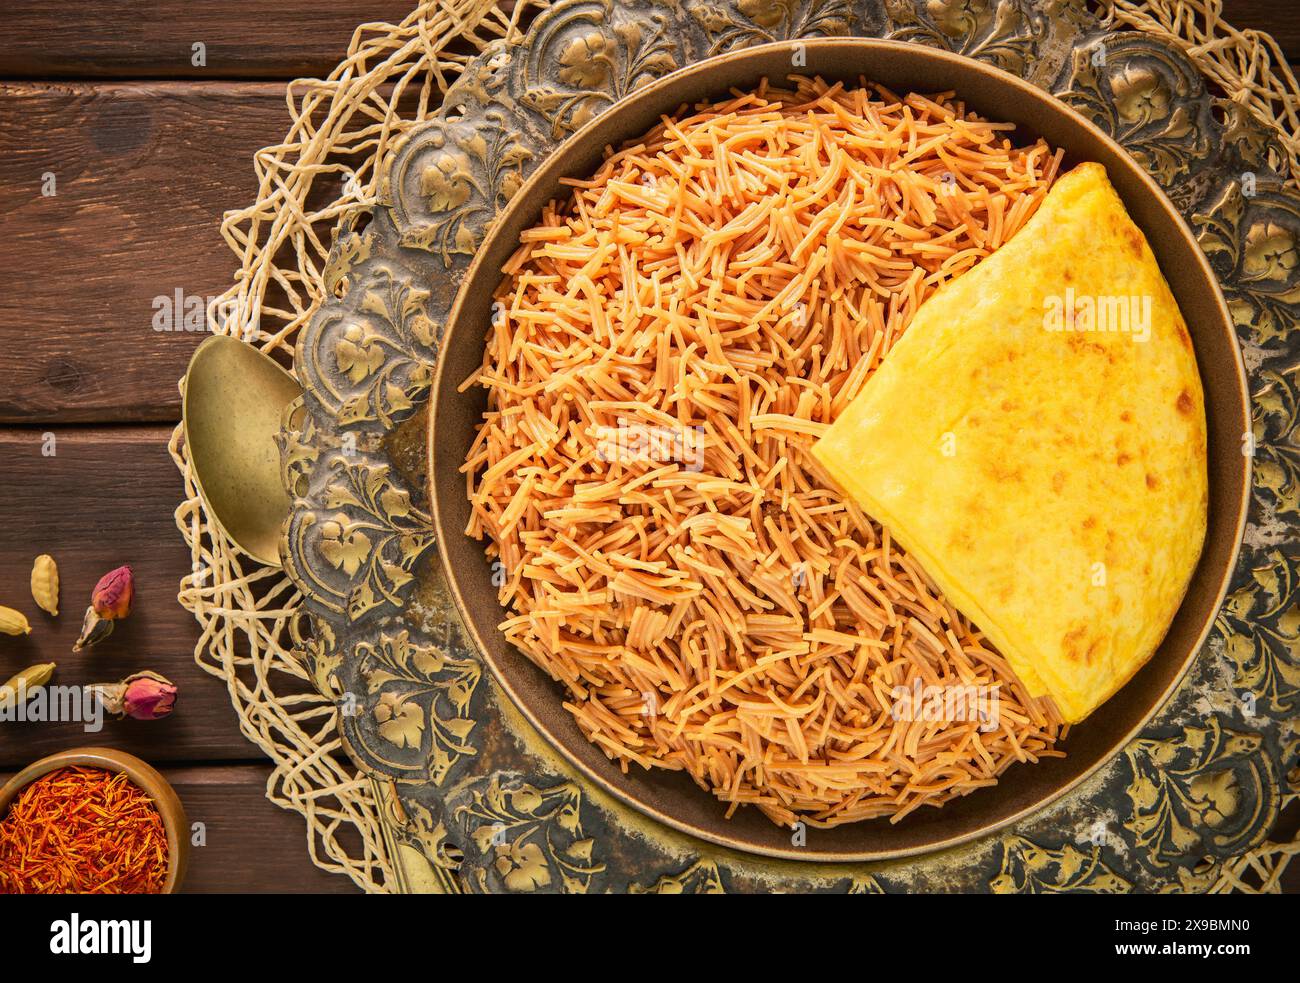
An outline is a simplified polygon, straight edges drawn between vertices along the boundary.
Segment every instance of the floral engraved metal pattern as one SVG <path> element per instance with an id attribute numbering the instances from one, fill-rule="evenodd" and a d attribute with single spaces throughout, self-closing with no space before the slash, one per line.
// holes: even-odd
<path id="1" fill-rule="evenodd" d="M 1240 178 L 1231 181 L 1205 211 L 1193 215 L 1200 243 L 1226 286 L 1225 293 L 1235 322 L 1257 345 L 1275 347 L 1296 327 L 1296 310 L 1300 302 L 1300 203 L 1294 195 L 1259 189 L 1257 176 L 1255 189 L 1248 188 Z"/>
<path id="2" fill-rule="evenodd" d="M 1081 0 L 561 0 L 535 17 L 521 42 L 494 41 L 453 82 L 437 115 L 411 131 L 380 167 L 379 203 L 341 221 L 321 282 L 325 300 L 299 335 L 295 367 L 306 394 L 287 417 L 280 440 L 283 479 L 294 504 L 281 547 L 287 572 L 304 596 L 304 613 L 294 622 L 295 650 L 314 685 L 338 704 L 348 753 L 381 785 L 395 849 L 404 861 L 423 856 L 424 875 L 406 879 L 414 890 L 690 893 L 787 890 L 850 893 L 916 890 L 1027 892 L 1199 891 L 1213 888 L 1225 858 L 1265 836 L 1296 773 L 1294 721 L 1300 698 L 1300 557 L 1293 530 L 1300 511 L 1300 333 L 1300 197 L 1283 182 L 1269 132 L 1238 103 L 1212 97 L 1194 67 L 1170 45 L 1143 34 L 1110 32 Z M 500 693 L 461 631 L 438 569 L 426 501 L 424 417 L 430 379 L 457 286 L 490 225 L 527 178 L 563 138 L 643 84 L 711 55 L 774 41 L 839 35 L 885 37 L 949 50 L 996 65 L 1058 95 L 1110 133 L 1152 173 L 1196 230 L 1232 309 L 1251 379 L 1255 421 L 1242 450 L 1254 457 L 1255 499 L 1241 560 L 1213 636 L 1182 687 L 1143 735 L 1085 785 L 1001 835 L 890 867 L 835 868 L 739 857 L 653 824 L 581 784 Z M 1100 816 L 1116 817 L 1099 839 L 1088 832 Z"/>
<path id="3" fill-rule="evenodd" d="M 1258 497 L 1273 516 L 1293 517 L 1300 514 L 1300 444 L 1296 440 L 1298 418 L 1300 414 L 1300 394 L 1297 387 L 1297 370 L 1300 364 L 1273 369 L 1264 369 L 1258 373 L 1258 387 L 1253 394 L 1251 439 L 1254 453 L 1254 482 Z"/>
<path id="4" fill-rule="evenodd" d="M 321 309 L 300 339 L 295 367 L 310 396 L 329 408 L 336 425 L 362 434 L 386 432 L 426 398 L 431 379 L 431 363 L 442 326 L 429 317 L 430 287 L 421 285 L 411 266 L 374 255 L 375 244 L 385 232 L 374 224 L 359 232 L 342 227 L 323 280 L 330 300 Z"/>
<path id="5" fill-rule="evenodd" d="M 398 147 L 380 198 L 391 204 L 400 235 L 400 245 L 428 251 L 440 257 L 447 268 L 455 255 L 470 256 L 475 251 L 487 226 L 523 183 L 523 167 L 533 159 L 533 151 L 519 143 L 501 112 L 491 112 L 481 122 L 438 121 Z M 426 347 L 433 347 L 432 335 L 420 339 Z"/>
<path id="6" fill-rule="evenodd" d="M 1100 847 L 1094 846 L 1088 853 L 1069 843 L 1055 849 L 1044 848 L 1022 837 L 1011 836 L 1003 838 L 1001 869 L 989 884 L 991 891 L 998 894 L 1092 893 L 1120 894 L 1130 892 L 1132 885 L 1101 862 Z"/>
<path id="7" fill-rule="evenodd" d="M 1221 143 L 1236 160 L 1236 166 L 1226 165 L 1219 171 L 1242 176 L 1252 175 L 1257 179 L 1267 180 L 1269 174 L 1281 175 L 1285 166 L 1275 136 L 1271 129 L 1242 104 L 1230 99 L 1215 98 L 1212 102 L 1212 109 L 1222 128 Z"/>
<path id="8" fill-rule="evenodd" d="M 539 787 L 513 775 L 500 773 L 452 798 L 451 815 L 467 835 L 467 844 L 478 856 L 467 858 L 466 866 L 477 873 L 472 886 L 485 891 L 500 887 L 509 892 L 587 893 L 594 878 L 605 870 L 605 865 L 594 858 L 597 842 L 583 832 L 582 815 L 583 791 L 574 781 Z"/>
<path id="9" fill-rule="evenodd" d="M 301 608 L 289 625 L 293 646 L 293 656 L 303 668 L 319 693 L 333 700 L 342 698 L 343 689 L 338 674 L 342 664 L 342 657 L 337 651 L 335 631 L 327 620 Z"/>
<path id="10" fill-rule="evenodd" d="M 1125 752 L 1133 777 L 1126 792 L 1134 810 L 1125 825 L 1151 865 L 1162 867 L 1186 857 L 1224 856 L 1243 851 L 1263 839 L 1280 807 L 1279 777 L 1272 758 L 1262 752 L 1263 736 L 1226 729 L 1215 716 L 1206 727 L 1189 726 L 1168 739 L 1142 738 L 1133 742 Z"/>
<path id="11" fill-rule="evenodd" d="M 607 2 L 559 3 L 540 16 L 534 27 L 536 42 L 528 48 L 522 102 L 551 122 L 550 135 L 557 140 L 583 126 L 604 109 L 642 85 L 669 73 L 684 63 L 678 40 L 670 31 L 667 13 L 624 10 L 621 5 Z"/>
<path id="12" fill-rule="evenodd" d="M 886 0 L 886 9 L 897 26 L 891 37 L 898 40 L 917 41 L 994 64 L 1012 73 L 1023 75 L 1037 56 L 1039 47 L 1047 34 L 1050 20 L 1045 11 L 1020 0 L 928 0 L 924 3 L 915 3 L 910 0 Z"/>
<path id="13" fill-rule="evenodd" d="M 1232 687 L 1242 696 L 1246 714 L 1265 713 L 1281 718 L 1295 715 L 1300 706 L 1300 586 L 1297 582 L 1296 559 L 1286 555 L 1281 548 L 1272 548 L 1260 556 L 1261 563 L 1250 571 L 1250 579 L 1228 595 L 1215 625 L 1225 640 L 1225 655 L 1234 668 Z"/>
<path id="14" fill-rule="evenodd" d="M 377 643 L 361 642 L 353 656 L 365 687 L 369 715 L 378 740 L 369 743 L 383 745 L 384 762 L 394 770 L 416 770 L 438 785 L 444 781 L 453 763 L 461 756 L 477 753 L 469 740 L 476 723 L 470 716 L 470 702 L 483 672 L 478 660 L 451 656 L 444 646 L 413 643 L 407 630 L 392 635 L 381 633 Z"/>
<path id="15" fill-rule="evenodd" d="M 839 36 L 848 34 L 856 18 L 853 4 L 847 0 L 831 0 L 821 3 L 811 3 L 804 0 L 740 0 L 734 6 L 714 3 L 704 0 L 687 0 L 687 8 L 697 24 L 704 30 L 710 40 L 707 54 L 711 56 L 758 44 L 816 36 Z"/>
<path id="16" fill-rule="evenodd" d="M 309 584 L 315 598 L 327 609 L 344 614 L 352 622 L 384 603 L 400 608 L 402 591 L 414 581 L 416 564 L 434 544 L 428 513 L 414 505 L 410 489 L 403 487 L 388 464 L 378 464 L 341 450 L 328 452 L 319 463 L 324 473 L 318 511 L 292 516 L 287 532 L 289 552 L 294 559 L 287 570 L 302 584 Z"/>
<path id="17" fill-rule="evenodd" d="M 391 826 L 397 830 L 400 841 L 426 858 L 435 869 L 453 877 L 459 865 L 458 852 L 450 842 L 449 833 L 445 821 L 439 818 L 421 802 L 402 798 L 392 785 L 389 793 L 391 808 L 395 814 Z"/>
<path id="18" fill-rule="evenodd" d="M 1076 49 L 1065 85 L 1054 90 L 1062 100 L 1096 121 L 1169 190 L 1198 163 L 1210 156 L 1212 148 L 1209 129 L 1210 102 L 1200 75 L 1186 60 L 1140 34 L 1122 33 L 1104 36 Z"/>
<path id="19" fill-rule="evenodd" d="M 727 893 L 722 880 L 722 876 L 716 864 L 707 860 L 699 860 L 677 874 L 665 874 L 649 885 L 630 884 L 628 893 L 635 894 L 723 894 Z"/>
<path id="20" fill-rule="evenodd" d="M 850 881 L 845 893 L 852 895 L 861 894 L 883 895 L 887 893 L 881 883 L 873 875 L 864 877 L 854 877 Z"/>

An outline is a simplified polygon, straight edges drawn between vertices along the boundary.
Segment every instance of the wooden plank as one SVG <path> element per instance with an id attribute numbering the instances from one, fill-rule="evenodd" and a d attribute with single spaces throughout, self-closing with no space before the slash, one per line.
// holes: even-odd
<path id="1" fill-rule="evenodd" d="M 203 822 L 207 845 L 192 848 L 184 893 L 307 893 L 328 894 L 360 893 L 348 876 L 325 872 L 310 862 L 305 819 L 266 801 L 266 781 L 272 770 L 263 764 L 163 769 L 163 774 L 177 790 L 191 822 Z"/>
<path id="2" fill-rule="evenodd" d="M 170 427 L 53 429 L 0 430 L 5 502 L 0 515 L 0 602 L 24 612 L 33 628 L 25 638 L 0 635 L 0 677 L 6 678 L 27 665 L 52 661 L 58 665 L 55 683 L 113 682 L 135 671 L 152 668 L 173 680 L 180 688 L 178 708 L 170 718 L 154 722 L 106 720 L 100 732 L 88 734 L 78 722 L 11 721 L 0 724 L 0 766 L 17 766 L 69 746 L 104 743 L 156 760 L 251 759 L 262 754 L 241 735 L 223 683 L 200 669 L 192 658 L 199 631 L 194 618 L 175 600 L 180 580 L 191 568 L 191 560 L 172 518 L 183 488 L 166 449 Z M 103 643 L 79 653 L 71 653 L 93 586 L 105 572 L 129 562 L 136 576 L 137 593 L 133 612 Z M 53 619 L 36 608 L 29 585 L 32 560 L 41 553 L 50 553 L 59 564 L 61 580 L 60 616 Z M 55 435 L 54 457 L 43 456 L 44 432 Z"/>
<path id="3" fill-rule="evenodd" d="M 250 83 L 45 84 L 0 83 L 0 217 L 4 220 L 6 261 L 0 264 L 0 333 L 9 340 L 0 350 L 0 423 L 166 421 L 180 418 L 176 384 L 202 334 L 155 330 L 153 320 L 162 298 L 218 296 L 230 283 L 238 264 L 219 234 L 222 212 L 251 203 L 256 190 L 251 159 L 256 150 L 281 139 L 289 123 L 281 85 Z M 43 196 L 44 175 L 53 175 L 53 196 Z"/>
<path id="4" fill-rule="evenodd" d="M 80 5 L 74 30 L 66 24 L 66 12 L 44 0 L 6 0 L 5 30 L 0 38 L 0 78 L 106 78 L 284 79 L 328 74 L 345 53 L 354 29 L 362 23 L 381 21 L 398 22 L 413 8 L 412 0 L 288 0 L 270 5 L 253 0 L 130 0 Z M 1224 19 L 1240 29 L 1252 28 L 1272 32 L 1293 62 L 1300 60 L 1300 18 L 1295 17 L 1294 0 L 1224 0 Z M 204 65 L 195 65 L 194 43 L 204 44 Z"/>
<path id="5" fill-rule="evenodd" d="M 154 331 L 152 323 L 158 298 L 215 296 L 228 286 L 236 262 L 217 231 L 223 211 L 249 203 L 254 193 L 251 153 L 279 139 L 288 124 L 281 86 L 261 83 L 149 83 L 71 84 L 15 83 L 0 86 L 0 214 L 5 221 L 10 261 L 0 265 L 0 329 L 24 342 L 0 347 L 0 423 L 159 421 L 174 420 L 180 413 L 175 385 L 200 335 Z M 1273 0 L 1237 0 L 1232 11 L 1285 30 L 1300 30 Z M 42 196 L 43 175 L 54 175 L 54 196 Z"/>
<path id="6" fill-rule="evenodd" d="M 218 79 L 325 77 L 344 56 L 356 26 L 375 21 L 400 22 L 414 7 L 412 0 L 279 0 L 274 4 L 255 0 L 126 0 L 79 4 L 74 12 L 43 0 L 5 0 L 5 29 L 0 35 L 0 76 L 14 78 L 148 77 Z M 203 44 L 203 64 L 196 64 L 195 43 Z"/>
<path id="7" fill-rule="evenodd" d="M 191 823 L 202 822 L 205 845 L 191 847 L 188 872 L 183 887 L 183 893 L 355 893 L 359 891 L 348 877 L 320 870 L 309 860 L 305 821 L 298 815 L 279 808 L 266 800 L 266 783 L 271 770 L 269 766 L 251 763 L 238 765 L 207 765 L 159 769 L 178 792 Z M 10 775 L 0 773 L 0 786 Z"/>

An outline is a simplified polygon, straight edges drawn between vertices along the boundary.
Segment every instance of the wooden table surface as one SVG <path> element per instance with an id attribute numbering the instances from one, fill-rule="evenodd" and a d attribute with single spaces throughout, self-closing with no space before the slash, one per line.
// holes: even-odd
<path id="1" fill-rule="evenodd" d="M 0 638 L 0 678 L 34 662 L 56 661 L 61 682 L 112 681 L 138 669 L 154 668 L 180 684 L 181 700 L 174 716 L 160 722 L 108 722 L 100 735 L 85 735 L 77 724 L 7 724 L 0 742 L 0 776 L 47 753 L 77 744 L 108 743 L 158 764 L 176 786 L 193 820 L 207 824 L 207 846 L 193 851 L 188 891 L 353 891 L 348 879 L 319 871 L 310 863 L 302 819 L 274 807 L 264 798 L 269 765 L 240 734 L 223 685 L 194 666 L 196 623 L 174 600 L 190 560 L 172 518 L 182 487 L 165 445 L 180 415 L 177 382 L 202 334 L 153 330 L 155 296 L 220 294 L 230 282 L 237 263 L 218 234 L 222 212 L 253 200 L 252 152 L 280 139 L 288 123 L 283 87 L 289 78 L 327 74 L 341 56 L 357 23 L 401 19 L 411 6 L 404 0 L 110 0 L 67 7 L 40 0 L 4 0 L 4 29 L 0 33 L 0 207 L 5 233 L 0 249 L 0 592 L 0 602 L 25 610 L 34 625 L 29 638 Z M 137 574 L 136 611 L 108 641 L 76 656 L 70 652 L 90 590 L 102 572 L 129 562 Z M 1300 61 L 1300 20 L 1294 0 L 1227 0 L 1228 18 L 1238 26 L 1271 30 L 1294 62 Z M 61 616 L 56 621 L 36 611 L 27 587 L 32 558 L 44 551 L 56 556 L 62 573 Z M 206 66 L 191 63 L 194 43 L 206 45 Z M 40 193 L 47 174 L 54 174 L 55 195 Z M 46 455 L 48 433 L 55 437 L 55 454 Z"/>

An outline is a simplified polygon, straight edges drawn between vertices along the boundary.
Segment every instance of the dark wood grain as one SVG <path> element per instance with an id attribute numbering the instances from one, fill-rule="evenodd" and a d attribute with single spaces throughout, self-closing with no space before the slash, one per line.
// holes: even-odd
<path id="1" fill-rule="evenodd" d="M 0 423 L 39 421 L 170 421 L 180 414 L 175 383 L 201 335 L 153 330 L 157 298 L 215 296 L 227 287 L 236 261 L 218 234 L 222 212 L 249 202 L 255 190 L 252 152 L 281 138 L 288 121 L 280 85 L 251 83 L 48 84 L 35 82 L 0 85 L 0 211 L 6 225 L 8 262 L 0 263 L 0 330 L 24 338 L 24 346 L 0 346 Z M 1285 13 L 1277 0 L 1235 0 L 1228 13 L 1249 19 L 1270 18 L 1286 32 L 1300 33 L 1299 18 Z M 54 175 L 55 196 L 41 195 L 45 174 Z"/>
<path id="2" fill-rule="evenodd" d="M 33 628 L 25 638 L 0 635 L 0 676 L 6 677 L 31 663 L 56 662 L 56 683 L 113 682 L 135 671 L 152 668 L 173 680 L 181 688 L 178 708 L 170 718 L 153 722 L 107 720 L 99 734 L 87 734 L 79 723 L 10 722 L 0 725 L 0 766 L 19 766 L 55 750 L 90 743 L 106 743 L 155 761 L 258 758 L 261 752 L 241 735 L 223 683 L 195 666 L 193 653 L 199 634 L 196 620 L 175 600 L 181 578 L 190 570 L 191 560 L 171 517 L 183 493 L 180 477 L 165 450 L 170 427 L 0 430 L 3 502 L 0 508 L 0 603 L 23 611 Z M 133 612 L 103 643 L 77 654 L 71 651 L 94 585 L 102 574 L 124 563 L 133 566 L 137 591 Z M 30 596 L 30 564 L 39 553 L 50 553 L 59 564 L 61 581 L 60 616 L 54 619 L 39 610 Z M 45 431 L 56 437 L 56 456 L 42 456 Z"/>
<path id="3" fill-rule="evenodd" d="M 183 889 L 185 893 L 359 893 L 349 878 L 321 870 L 310 863 L 305 822 L 301 816 L 275 807 L 266 800 L 266 784 L 271 768 L 263 765 L 234 766 L 163 769 L 163 773 L 177 790 L 191 822 L 204 822 L 206 846 L 191 848 L 189 869 Z"/>
<path id="4" fill-rule="evenodd" d="M 251 159 L 254 151 L 281 138 L 289 121 L 281 85 L 248 83 L 0 84 L 0 214 L 5 232 L 0 281 L 0 422 L 61 421 L 168 421 L 180 418 L 176 384 L 202 334 L 155 330 L 156 298 L 219 295 L 229 284 L 238 263 L 218 231 L 223 211 L 250 203 L 256 191 Z M 55 196 L 42 196 L 43 174 L 54 174 Z"/>
<path id="5" fill-rule="evenodd" d="M 5 29 L 0 35 L 0 78 L 114 78 L 277 79 L 327 75 L 342 58 L 357 24 L 378 21 L 399 22 L 412 8 L 411 0 L 290 0 L 270 5 L 256 0 L 127 0 L 79 5 L 75 30 L 59 23 L 47 0 L 6 0 Z M 1270 31 L 1293 62 L 1300 59 L 1300 20 L 1293 0 L 1224 0 L 1224 18 L 1236 27 Z M 203 42 L 205 65 L 194 65 L 194 43 Z"/>
<path id="6" fill-rule="evenodd" d="M 359 893 L 349 878 L 318 869 L 309 860 L 305 821 L 296 814 L 275 807 L 266 800 L 266 783 L 271 771 L 269 765 L 249 763 L 236 765 L 208 765 L 161 768 L 162 773 L 178 792 L 191 823 L 202 823 L 206 845 L 191 847 L 187 876 L 182 888 L 184 893 Z M 0 786 L 11 775 L 0 774 Z"/>
<path id="7" fill-rule="evenodd" d="M 414 8 L 411 0 L 281 0 L 272 4 L 259 0 L 115 0 L 77 4 L 75 15 L 44 0 L 4 0 L 4 28 L 0 35 L 0 77 L 65 77 L 190 78 L 201 79 L 325 77 L 343 57 L 357 24 L 376 21 L 398 22 Z M 203 43 L 205 65 L 195 65 L 194 43 Z"/>

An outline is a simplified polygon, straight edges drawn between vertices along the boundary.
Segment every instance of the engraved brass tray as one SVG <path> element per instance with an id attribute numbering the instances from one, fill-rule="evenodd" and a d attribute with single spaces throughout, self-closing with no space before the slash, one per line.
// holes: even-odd
<path id="1" fill-rule="evenodd" d="M 299 339 L 295 366 L 306 397 L 281 436 L 283 475 L 294 504 L 281 546 L 286 570 L 305 598 L 294 644 L 319 689 L 338 702 L 344 743 L 380 791 L 403 888 L 413 891 L 715 892 L 720 891 L 1195 891 L 1214 885 L 1225 861 L 1263 842 L 1288 796 L 1300 791 L 1300 541 L 1300 430 L 1300 195 L 1285 187 L 1266 129 L 1236 104 L 1210 93 L 1197 70 L 1169 45 L 1139 33 L 1110 31 L 1078 0 L 565 0 L 536 17 L 521 45 L 497 42 L 466 69 L 437 116 L 409 134 L 385 165 L 384 189 L 375 212 L 340 225 L 324 276 L 327 299 Z M 806 36 L 888 37 L 938 47 L 991 63 L 1048 90 L 1092 119 L 1148 169 L 1188 220 L 1221 281 L 1242 344 L 1252 392 L 1254 496 L 1238 568 L 1213 632 L 1177 693 L 1138 738 L 1074 791 L 1008 829 L 945 852 L 873 864 L 819 864 L 766 859 L 709 845 L 651 821 L 585 781 L 525 721 L 466 642 L 440 571 L 426 501 L 426 404 L 441 332 L 459 282 L 490 223 L 532 170 L 568 135 L 634 89 L 681 66 L 740 47 Z"/>

